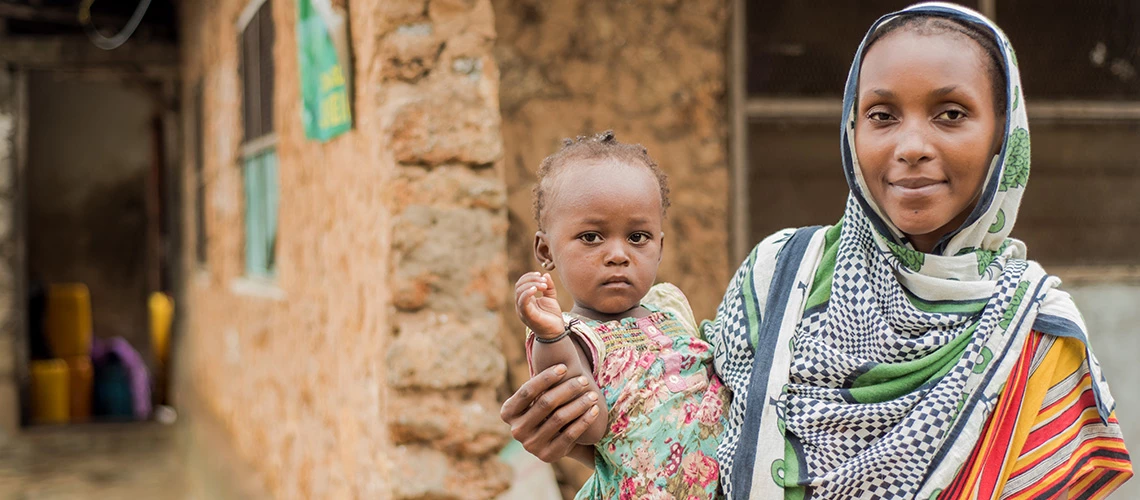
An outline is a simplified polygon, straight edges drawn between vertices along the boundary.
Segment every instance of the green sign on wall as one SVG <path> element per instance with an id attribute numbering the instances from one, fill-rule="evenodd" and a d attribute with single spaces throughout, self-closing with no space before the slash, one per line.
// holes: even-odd
<path id="1" fill-rule="evenodd" d="M 351 91 L 351 60 L 348 54 L 348 38 L 344 15 L 335 11 L 328 0 L 297 0 L 297 38 L 304 128 L 307 137 L 325 142 L 352 128 L 352 121 L 350 101 Z"/>

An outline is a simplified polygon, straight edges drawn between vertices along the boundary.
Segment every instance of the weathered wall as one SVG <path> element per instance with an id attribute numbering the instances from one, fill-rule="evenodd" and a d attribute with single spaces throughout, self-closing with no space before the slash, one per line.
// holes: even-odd
<path id="1" fill-rule="evenodd" d="M 19 324 L 26 320 L 26 315 L 21 313 L 23 301 L 22 282 L 19 278 L 24 256 L 18 220 L 18 181 L 17 132 L 20 109 L 18 101 L 22 90 L 19 81 L 10 71 L 0 71 L 0 445 L 18 431 L 20 422 L 20 393 L 19 368 L 26 354 L 26 343 L 16 336 L 25 333 Z"/>
<path id="2" fill-rule="evenodd" d="M 398 498 L 488 498 L 506 488 L 511 471 L 496 458 L 507 437 L 507 429 L 500 421 L 495 391 L 504 381 L 504 360 L 497 341 L 502 322 L 498 312 L 505 289 L 507 220 L 499 112 L 499 73 L 491 52 L 496 31 L 490 0 L 422 0 L 388 3 L 375 14 L 386 21 L 379 53 L 366 68 L 367 82 L 388 82 L 381 108 L 391 140 L 389 153 L 397 164 L 389 190 L 394 214 L 390 285 L 394 295 L 393 340 L 385 358 L 392 397 L 390 420 L 392 438 L 399 446 L 392 457 L 399 480 L 394 489 Z M 358 68 L 367 63 L 358 57 Z"/>
<path id="3" fill-rule="evenodd" d="M 67 79 L 49 73 L 35 72 L 29 74 L 28 91 L 29 105 L 27 211 L 29 276 L 45 284 L 79 282 L 86 284 L 91 293 L 94 334 L 99 337 L 124 336 L 140 353 L 150 353 L 150 341 L 146 324 L 146 179 L 154 159 L 154 104 L 146 88 L 110 81 Z"/>
<path id="4" fill-rule="evenodd" d="M 531 250 L 534 231 L 531 191 L 539 162 L 560 147 L 561 138 L 613 129 L 621 141 L 643 143 L 669 176 L 672 206 L 667 221 L 664 257 L 658 280 L 675 282 L 688 296 L 698 317 L 711 318 L 734 264 L 728 261 L 728 192 L 726 84 L 728 4 L 725 0 L 592 2 L 582 1 L 493 0 L 499 40 L 494 51 L 502 72 L 501 103 L 510 217 L 509 248 L 510 284 L 524 272 L 538 269 Z M 528 376 L 522 350 L 522 328 L 508 303 L 504 347 L 509 360 L 512 390 Z"/>
<path id="5" fill-rule="evenodd" d="M 349 1 L 354 69 L 354 130 L 323 145 L 304 139 L 300 116 L 293 0 L 274 0 L 276 86 L 275 129 L 278 139 L 280 199 L 276 282 L 254 286 L 243 280 L 242 179 L 238 165 L 241 116 L 236 20 L 246 2 L 238 0 L 181 3 L 185 82 L 204 82 L 207 263 L 188 286 L 188 332 L 181 345 L 183 385 L 224 424 L 241 456 L 251 462 L 276 498 L 487 498 L 506 487 L 510 471 L 494 457 L 506 438 L 494 392 L 503 382 L 503 360 L 496 343 L 501 321 L 497 313 L 504 292 L 506 219 L 498 104 L 498 71 L 490 53 L 495 31 L 489 0 Z"/>

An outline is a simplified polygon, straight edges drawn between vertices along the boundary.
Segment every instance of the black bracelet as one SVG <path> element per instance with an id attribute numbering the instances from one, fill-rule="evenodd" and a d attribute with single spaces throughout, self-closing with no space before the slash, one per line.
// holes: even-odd
<path id="1" fill-rule="evenodd" d="M 535 337 L 535 341 L 545 344 L 551 344 L 556 343 L 560 341 L 571 333 L 571 329 L 578 321 L 577 319 L 573 319 L 566 324 L 564 329 L 562 333 L 555 337 L 551 339 L 546 339 L 536 334 Z"/>

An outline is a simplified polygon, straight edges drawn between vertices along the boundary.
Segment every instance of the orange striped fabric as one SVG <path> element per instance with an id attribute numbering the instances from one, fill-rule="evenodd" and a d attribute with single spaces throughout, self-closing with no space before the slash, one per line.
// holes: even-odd
<path id="1" fill-rule="evenodd" d="M 1105 424 L 1098 414 L 1085 355 L 1085 346 L 1077 339 L 1053 337 L 1032 331 L 977 445 L 954 481 L 936 497 L 940 499 L 1103 499 L 1132 476 L 1132 466 L 1114 413 Z"/>

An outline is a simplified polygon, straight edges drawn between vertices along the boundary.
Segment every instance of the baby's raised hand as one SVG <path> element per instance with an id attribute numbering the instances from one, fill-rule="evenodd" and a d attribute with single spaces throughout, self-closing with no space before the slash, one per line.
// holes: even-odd
<path id="1" fill-rule="evenodd" d="M 561 334 L 565 329 L 560 307 L 556 299 L 556 294 L 552 278 L 546 273 L 530 272 L 521 276 L 516 284 L 516 312 L 523 323 L 540 337 L 545 338 L 554 338 Z"/>

